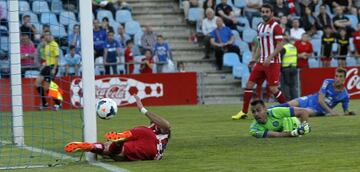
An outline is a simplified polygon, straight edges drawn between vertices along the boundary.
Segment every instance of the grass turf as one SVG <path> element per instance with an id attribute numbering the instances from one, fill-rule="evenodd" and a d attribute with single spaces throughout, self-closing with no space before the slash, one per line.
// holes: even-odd
<path id="1" fill-rule="evenodd" d="M 240 105 L 202 105 L 198 106 L 179 106 L 149 107 L 148 109 L 168 119 L 172 126 L 172 137 L 168 145 L 164 158 L 160 161 L 116 162 L 104 160 L 104 162 L 133 171 L 144 171 L 148 172 L 169 171 L 285 171 L 295 170 L 316 171 L 360 171 L 360 156 L 360 140 L 359 136 L 360 130 L 360 115 L 354 116 L 326 117 L 311 118 L 309 122 L 312 127 L 312 131 L 309 135 L 299 138 L 259 139 L 249 136 L 248 131 L 251 120 L 231 121 L 230 116 L 240 110 Z M 26 116 L 25 121 L 30 126 L 42 121 L 42 128 L 33 127 L 32 130 L 26 130 L 26 141 L 33 140 L 32 144 L 56 151 L 61 151 L 64 142 L 81 138 L 81 128 L 78 111 L 65 111 L 63 112 L 33 112 Z M 104 141 L 103 135 L 108 131 L 119 131 L 143 124 L 148 124 L 148 120 L 134 108 L 120 108 L 116 118 L 109 120 L 98 120 L 98 140 Z M 100 168 L 88 165 L 84 162 L 74 162 L 64 161 L 61 168 L 40 168 L 35 171 L 105 171 Z M 6 147 L 2 146 L 0 152 L 0 166 L 8 162 L 10 155 L 6 155 Z M 42 138 L 50 133 L 59 136 L 58 140 L 41 141 L 41 139 L 34 139 L 35 134 Z M 360 114 L 360 101 L 352 101 L 350 108 Z M 10 131 L 5 130 L 0 132 L 3 136 Z M 14 153 L 20 152 L 25 153 L 12 147 Z M 33 120 L 36 114 L 41 120 Z M 48 130 L 44 130 L 47 125 L 52 127 Z M 31 171 L 30 170 L 13 170 L 16 171 Z M 62 136 L 67 141 L 62 141 Z M 74 157 L 80 154 L 73 154 Z"/>

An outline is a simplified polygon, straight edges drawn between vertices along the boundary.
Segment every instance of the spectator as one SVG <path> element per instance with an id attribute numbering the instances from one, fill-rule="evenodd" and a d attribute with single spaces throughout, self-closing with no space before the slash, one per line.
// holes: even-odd
<path id="1" fill-rule="evenodd" d="M 341 28 L 339 31 L 338 38 L 337 37 L 336 41 L 338 45 L 338 52 L 337 50 L 338 59 L 337 57 L 338 63 L 338 67 L 345 67 L 346 65 L 346 57 L 348 53 L 349 47 L 349 37 L 347 33 L 345 28 Z"/>
<path id="2" fill-rule="evenodd" d="M 70 46 L 74 46 L 75 48 L 75 50 L 76 54 L 80 54 L 81 45 L 80 42 L 81 41 L 80 36 L 80 26 L 79 24 L 75 24 L 73 27 L 73 33 L 69 34 L 68 37 L 68 45 Z"/>
<path id="3" fill-rule="evenodd" d="M 79 75 L 79 70 L 81 61 L 81 57 L 80 56 L 76 51 L 76 47 L 72 45 L 70 45 L 69 51 L 70 52 L 65 55 L 65 63 L 66 61 L 65 68 L 65 76 L 75 76 Z"/>
<path id="4" fill-rule="evenodd" d="M 360 7 L 360 1 L 356 0 L 353 0 L 353 3 L 355 7 L 359 9 Z"/>
<path id="5" fill-rule="evenodd" d="M 151 26 L 147 24 L 145 25 L 145 29 L 144 33 L 141 38 L 141 44 L 142 52 L 147 49 L 153 50 L 156 43 L 157 35 L 157 33 L 153 32 L 153 30 Z"/>
<path id="6" fill-rule="evenodd" d="M 287 5 L 285 5 L 284 0 L 276 0 L 276 3 L 274 7 L 275 17 L 278 17 L 279 18 L 283 16 L 288 16 L 289 14 L 289 9 Z"/>
<path id="7" fill-rule="evenodd" d="M 304 16 L 306 12 L 306 10 L 305 12 L 306 8 L 308 8 L 313 12 L 315 11 L 315 7 L 319 4 L 319 0 L 301 0 L 299 1 L 300 11 L 300 16 Z"/>
<path id="8" fill-rule="evenodd" d="M 34 44 L 30 39 L 28 34 L 23 33 L 22 32 L 20 41 L 20 45 L 21 63 L 22 68 L 21 72 L 23 77 L 25 73 L 25 72 L 29 70 L 38 70 L 38 66 L 36 66 L 36 64 L 37 60 L 35 60 L 36 54 L 36 49 Z"/>
<path id="9" fill-rule="evenodd" d="M 309 35 L 312 35 L 316 33 L 317 32 L 318 24 L 316 23 L 320 23 L 317 20 L 317 19 L 313 14 L 310 8 L 309 7 L 305 7 L 305 16 L 304 14 L 301 18 L 302 24 L 304 28 L 305 31 L 309 33 Z"/>
<path id="10" fill-rule="evenodd" d="M 322 48 L 321 47 L 322 52 L 321 52 L 322 57 L 321 59 L 323 67 L 330 67 L 331 58 L 332 52 L 332 46 L 335 41 L 335 38 L 332 30 L 330 26 L 325 26 L 324 35 L 323 33 L 322 40 L 322 44 L 321 42 Z"/>
<path id="11" fill-rule="evenodd" d="M 157 73 L 159 73 L 163 72 L 163 69 L 166 64 L 167 64 L 167 60 L 170 58 L 171 60 L 171 53 L 170 48 L 168 44 L 169 43 L 164 42 L 164 38 L 162 35 L 158 35 L 157 37 L 157 41 L 155 45 L 154 52 L 154 56 L 158 59 L 156 59 L 158 63 L 157 66 Z"/>
<path id="12" fill-rule="evenodd" d="M 289 36 L 290 34 L 289 24 L 288 19 L 286 16 L 282 16 L 280 19 L 280 24 L 279 24 L 282 29 L 282 30 L 284 34 L 284 35 Z"/>
<path id="13" fill-rule="evenodd" d="M 49 24 L 44 24 L 42 29 L 42 33 L 49 32 L 50 32 L 50 28 Z"/>
<path id="14" fill-rule="evenodd" d="M 337 6 L 335 9 L 336 14 L 333 18 L 332 21 L 333 19 L 334 26 L 337 31 L 339 31 L 340 28 L 345 28 L 350 34 L 352 30 L 351 27 L 351 22 L 348 17 L 345 16 L 343 12 L 343 8 L 341 6 Z"/>
<path id="15" fill-rule="evenodd" d="M 360 54 L 360 22 L 357 26 L 357 30 L 354 32 L 353 33 L 353 43 L 355 47 L 355 55 L 359 57 L 356 58 L 359 58 Z"/>
<path id="16" fill-rule="evenodd" d="M 124 49 L 126 46 L 126 42 L 132 38 L 127 34 L 126 35 L 125 30 L 123 26 L 119 25 L 118 29 L 118 33 L 116 35 L 115 33 L 114 39 L 119 42 L 121 48 Z"/>
<path id="17" fill-rule="evenodd" d="M 130 5 L 124 0 L 117 0 L 114 5 L 115 9 L 118 10 L 127 10 L 131 12 L 132 12 L 132 9 Z"/>
<path id="18" fill-rule="evenodd" d="M 210 39 L 211 38 L 210 33 L 217 27 L 216 24 L 216 19 L 219 17 L 215 16 L 214 17 L 214 12 L 211 8 L 207 8 L 209 9 L 206 9 L 206 17 L 202 22 L 202 34 L 204 35 L 204 39 L 203 39 L 205 47 L 205 54 L 204 59 L 209 59 L 210 57 L 211 48 Z"/>
<path id="19" fill-rule="evenodd" d="M 238 47 L 234 45 L 234 41 L 235 39 L 230 29 L 224 25 L 222 18 L 217 18 L 216 22 L 217 26 L 217 28 L 210 33 L 211 37 L 210 41 L 212 46 L 215 48 L 215 54 L 217 66 L 217 70 L 222 70 L 223 62 L 223 54 L 226 52 L 233 52 L 237 53 L 240 58 L 240 51 Z"/>
<path id="20" fill-rule="evenodd" d="M 100 25 L 99 21 L 95 19 L 93 22 L 94 28 L 93 32 L 94 48 L 94 57 L 95 59 L 99 57 L 103 56 L 104 50 L 104 45 L 106 41 L 107 37 L 107 34 L 105 30 L 100 27 Z"/>
<path id="21" fill-rule="evenodd" d="M 313 50 L 312 45 L 310 41 L 310 37 L 307 33 L 303 33 L 301 37 L 301 40 L 297 40 L 294 44 L 294 45 L 297 49 L 298 57 L 297 64 L 298 68 L 309 68 L 308 59 L 312 56 L 313 52 Z"/>
<path id="22" fill-rule="evenodd" d="M 218 16 L 222 18 L 223 24 L 224 22 L 227 27 L 234 27 L 235 24 L 233 18 L 232 19 L 233 14 L 233 10 L 231 6 L 227 4 L 227 0 L 221 0 L 221 3 L 217 5 L 215 10 L 216 16 Z"/>
<path id="23" fill-rule="evenodd" d="M 260 8 L 263 4 L 263 1 L 261 0 L 244 0 L 246 4 L 245 8 L 244 9 L 244 15 L 249 19 L 247 20 L 252 21 L 252 18 L 255 17 L 260 17 Z M 221 0 L 224 1 L 226 2 L 226 0 Z"/>
<path id="24" fill-rule="evenodd" d="M 116 10 L 112 2 L 111 1 L 113 0 L 92 0 L 92 7 L 93 13 L 96 17 L 97 11 L 99 8 L 102 9 L 108 10 L 112 12 L 113 16 L 115 16 Z"/>
<path id="25" fill-rule="evenodd" d="M 186 20 L 188 17 L 188 13 L 190 8 L 202 8 L 203 6 L 203 1 L 201 0 L 185 0 L 181 3 L 183 3 L 184 15 Z"/>
<path id="26" fill-rule="evenodd" d="M 142 63 L 140 67 L 140 73 L 153 73 L 153 68 L 152 70 L 154 62 L 152 55 L 152 51 L 148 49 L 146 51 L 145 49 L 144 58 L 142 59 Z"/>
<path id="27" fill-rule="evenodd" d="M 300 27 L 300 24 L 299 19 L 293 19 L 292 24 L 292 28 L 290 30 L 290 40 L 294 40 L 295 41 L 301 39 L 301 35 L 306 32 L 305 31 L 304 29 Z"/>
<path id="28" fill-rule="evenodd" d="M 0 20 L 4 20 L 2 19 L 6 20 L 7 18 L 7 14 L 8 12 L 4 9 L 7 8 L 0 5 Z"/>
<path id="29" fill-rule="evenodd" d="M 133 41 L 131 39 L 127 41 L 126 42 L 125 56 L 124 54 L 125 58 L 125 68 L 126 74 L 132 74 L 134 70 L 134 56 L 132 50 L 132 49 L 134 45 Z"/>
<path id="30" fill-rule="evenodd" d="M 177 68 L 178 72 L 186 72 L 185 67 L 185 66 L 184 62 L 178 62 L 177 64 Z"/>
<path id="31" fill-rule="evenodd" d="M 6 53 L 1 50 L 0 51 L 0 78 L 9 78 L 10 74 L 10 63 L 7 53 Z"/>
<path id="32" fill-rule="evenodd" d="M 28 15 L 24 15 L 22 20 L 23 24 L 21 25 L 20 30 L 21 34 L 25 34 L 29 35 L 30 38 L 34 43 L 35 39 L 35 35 L 37 34 L 37 30 L 35 26 L 32 24 L 31 24 L 30 20 L 30 16 Z"/>
<path id="33" fill-rule="evenodd" d="M 111 32 L 115 32 L 114 31 L 113 27 L 109 25 L 109 21 L 108 17 L 104 17 L 102 20 L 102 30 L 103 28 L 106 32 L 107 33 L 111 31 Z"/>
<path id="34" fill-rule="evenodd" d="M 205 0 L 203 4 L 203 9 L 205 10 L 209 8 L 214 9 L 215 9 L 216 5 L 216 0 Z"/>
<path id="35" fill-rule="evenodd" d="M 326 5 L 324 4 L 323 3 L 320 7 L 320 12 L 318 16 L 317 16 L 319 23 L 318 21 L 319 29 L 323 30 L 324 28 L 324 26 L 331 26 L 332 29 L 335 29 L 331 18 L 329 14 L 327 13 L 326 9 Z"/>
<path id="36" fill-rule="evenodd" d="M 113 74 L 117 74 L 117 64 L 114 63 L 117 63 L 117 58 L 120 57 L 120 47 L 118 42 L 113 39 L 114 35 L 114 32 L 110 31 L 109 30 L 107 37 L 108 37 L 107 40 L 104 45 L 104 55 L 105 73 L 106 75 L 110 74 L 110 67 L 112 68 Z"/>

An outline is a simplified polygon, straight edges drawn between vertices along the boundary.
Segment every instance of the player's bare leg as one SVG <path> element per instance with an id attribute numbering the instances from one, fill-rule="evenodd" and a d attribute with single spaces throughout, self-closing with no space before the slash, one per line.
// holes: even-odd
<path id="1" fill-rule="evenodd" d="M 242 111 L 238 112 L 236 115 L 232 116 L 232 119 L 235 120 L 243 119 L 247 118 L 248 109 L 249 107 L 250 101 L 253 95 L 253 89 L 255 85 L 255 83 L 251 81 L 248 81 L 246 85 L 246 89 L 244 91 L 244 95 L 243 106 Z"/>

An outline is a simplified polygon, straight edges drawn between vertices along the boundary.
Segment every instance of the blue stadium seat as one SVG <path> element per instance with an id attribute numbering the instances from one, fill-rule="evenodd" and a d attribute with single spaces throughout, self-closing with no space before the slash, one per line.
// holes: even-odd
<path id="1" fill-rule="evenodd" d="M 344 16 L 348 17 L 352 24 L 351 25 L 351 26 L 353 29 L 357 29 L 357 24 L 359 23 L 358 19 L 359 18 L 353 15 L 346 15 Z"/>
<path id="2" fill-rule="evenodd" d="M 254 38 L 255 37 L 257 36 L 257 32 L 254 30 L 250 28 L 246 28 L 246 30 L 245 28 L 242 34 L 242 37 L 244 41 L 248 43 L 252 43 Z"/>
<path id="3" fill-rule="evenodd" d="M 346 65 L 349 66 L 357 66 L 357 62 L 355 58 L 353 57 L 347 57 L 346 60 Z"/>
<path id="4" fill-rule="evenodd" d="M 188 14 L 188 20 L 192 22 L 196 22 L 202 19 L 203 13 L 204 13 L 203 8 L 190 8 Z"/>
<path id="5" fill-rule="evenodd" d="M 237 29 L 240 31 L 242 31 L 247 28 L 250 28 L 250 24 L 248 19 L 245 17 L 238 17 L 237 19 L 238 23 L 239 23 L 243 26 L 239 26 L 238 24 Z"/>
<path id="6" fill-rule="evenodd" d="M 309 63 L 309 67 L 312 68 L 316 68 L 320 67 L 319 61 L 317 59 L 313 58 L 309 58 L 308 63 Z"/>
<path id="7" fill-rule="evenodd" d="M 3 10 L 3 14 L 5 19 L 7 18 L 7 10 L 8 12 L 7 5 L 7 1 L 0 1 L 0 6 L 1 6 Z"/>
<path id="8" fill-rule="evenodd" d="M 231 30 L 232 33 L 234 37 L 234 40 L 241 40 L 240 37 L 239 32 L 236 30 Z"/>
<path id="9" fill-rule="evenodd" d="M 312 39 L 311 42 L 313 48 L 314 54 L 316 57 L 320 57 L 321 55 L 321 39 Z"/>
<path id="10" fill-rule="evenodd" d="M 263 22 L 263 19 L 260 17 L 253 17 L 252 20 L 252 24 L 251 25 L 254 30 L 257 30 L 257 27 L 259 23 Z"/>
<path id="11" fill-rule="evenodd" d="M 355 38 L 351 37 L 349 40 L 349 48 L 350 52 L 354 52 L 355 50 L 355 44 L 354 46 L 353 39 Z"/>
<path id="12" fill-rule="evenodd" d="M 1 36 L 0 39 L 0 49 L 4 51 L 8 51 L 9 49 L 9 37 L 5 36 Z"/>
<path id="13" fill-rule="evenodd" d="M 333 43 L 332 46 L 332 52 L 338 52 L 338 47 L 339 47 L 337 43 Z"/>
<path id="14" fill-rule="evenodd" d="M 110 20 L 109 24 L 114 30 L 115 35 L 117 32 L 118 34 L 118 28 L 121 24 L 115 21 L 111 22 Z"/>
<path id="15" fill-rule="evenodd" d="M 242 66 L 240 65 L 235 65 L 237 66 L 233 66 L 232 70 L 232 74 L 234 78 L 241 78 L 242 76 Z"/>
<path id="16" fill-rule="evenodd" d="M 66 25 L 66 26 L 72 23 L 76 23 L 77 21 L 74 13 L 70 11 L 62 11 L 59 16 L 60 16 L 59 19 L 61 24 Z"/>
<path id="17" fill-rule="evenodd" d="M 101 22 L 103 18 L 107 17 L 109 20 L 109 22 L 114 21 L 113 15 L 112 15 L 111 11 L 107 10 L 98 10 L 97 13 L 97 20 L 99 20 Z"/>
<path id="18" fill-rule="evenodd" d="M 239 45 L 240 51 L 240 53 L 243 54 L 245 52 L 250 51 L 249 44 L 246 42 L 239 40 L 241 41 L 235 41 L 235 43 L 238 47 Z"/>
<path id="19" fill-rule="evenodd" d="M 332 57 L 331 63 L 331 67 L 338 67 L 338 61 L 333 58 Z"/>
<path id="20" fill-rule="evenodd" d="M 239 58 L 239 56 L 235 53 L 225 53 L 223 57 L 223 66 L 227 66 L 231 67 L 241 64 Z"/>
<path id="21" fill-rule="evenodd" d="M 32 12 L 30 11 L 29 12 L 25 12 L 21 15 L 23 16 L 28 15 L 30 16 L 30 22 L 33 24 L 39 23 L 38 16 Z M 22 18 L 21 19 L 22 21 Z"/>
<path id="22" fill-rule="evenodd" d="M 134 36 L 134 44 L 138 46 L 141 46 L 141 38 L 143 34 L 142 30 L 141 32 L 137 32 Z"/>
<path id="23" fill-rule="evenodd" d="M 135 21 L 130 21 L 126 23 L 125 26 L 125 33 L 129 34 L 130 35 L 134 35 L 138 32 L 141 32 L 142 31 L 139 22 Z"/>
<path id="24" fill-rule="evenodd" d="M 47 2 L 45 1 L 37 0 L 39 1 L 33 1 L 32 6 L 32 11 L 37 14 L 48 12 L 50 12 L 49 7 Z"/>
<path id="25" fill-rule="evenodd" d="M 252 58 L 252 53 L 249 51 L 245 51 L 242 55 L 242 63 L 248 65 Z"/>
<path id="26" fill-rule="evenodd" d="M 65 30 L 65 27 L 63 25 L 59 24 L 57 25 L 50 25 L 50 30 L 52 34 L 55 38 L 61 38 L 67 36 L 67 34 Z"/>
<path id="27" fill-rule="evenodd" d="M 234 0 L 234 6 L 238 8 L 244 8 L 246 6 L 246 2 L 243 0 Z"/>
<path id="28" fill-rule="evenodd" d="M 128 22 L 129 21 L 133 21 L 131 13 L 129 10 L 117 10 L 116 15 L 116 21 L 123 24 L 124 23 Z"/>
<path id="29" fill-rule="evenodd" d="M 45 13 L 41 13 L 41 18 L 40 20 L 42 24 L 58 25 L 59 23 L 58 21 L 55 13 L 47 12 Z"/>
<path id="30" fill-rule="evenodd" d="M 51 3 L 51 11 L 54 13 L 58 14 L 62 12 L 63 10 L 64 12 L 63 5 L 63 4 L 61 0 L 52 0 Z"/>
<path id="31" fill-rule="evenodd" d="M 25 12 L 29 12 L 31 9 L 30 10 L 30 6 L 29 2 L 25 1 L 19 1 L 19 13 L 21 14 Z"/>
<path id="32" fill-rule="evenodd" d="M 43 26 L 41 23 L 33 23 L 33 24 L 39 33 L 42 34 L 42 30 Z"/>

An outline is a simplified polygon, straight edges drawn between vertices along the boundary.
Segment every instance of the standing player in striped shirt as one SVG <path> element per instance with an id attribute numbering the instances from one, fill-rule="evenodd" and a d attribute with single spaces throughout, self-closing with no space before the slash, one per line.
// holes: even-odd
<path id="1" fill-rule="evenodd" d="M 282 103 L 286 101 L 284 96 L 282 92 L 278 89 L 279 80 L 280 76 L 281 60 L 279 52 L 283 49 L 283 33 L 282 29 L 279 24 L 275 21 L 273 7 L 268 4 L 264 4 L 261 8 L 261 15 L 264 22 L 260 23 L 257 27 L 258 37 L 260 46 L 257 49 L 249 65 L 253 69 L 251 73 L 244 92 L 243 109 L 237 114 L 231 117 L 235 120 L 241 119 L 247 117 L 248 110 L 250 101 L 253 95 L 253 89 L 255 84 L 260 83 L 265 80 L 269 86 L 272 93 L 277 98 L 278 102 Z"/>

